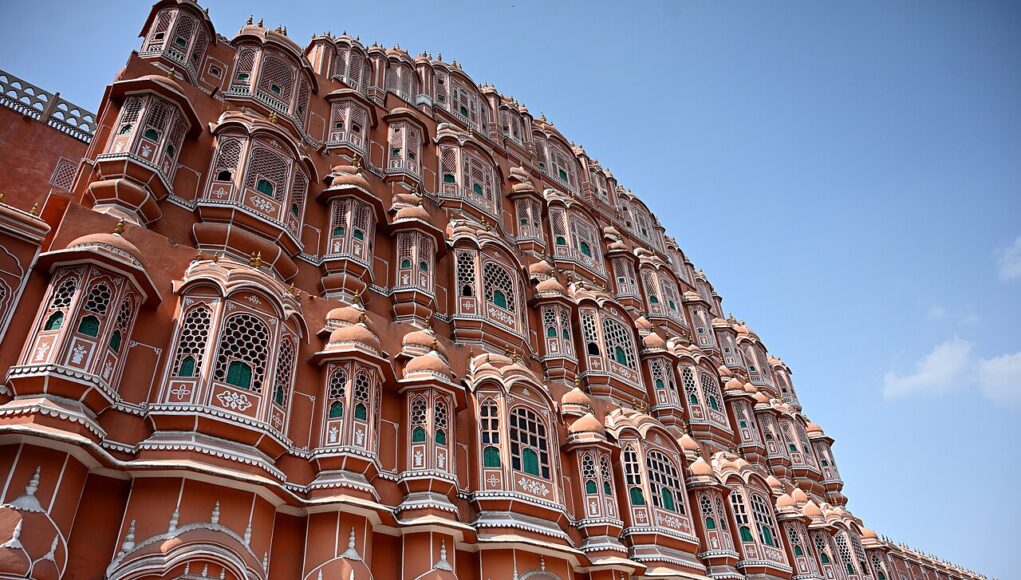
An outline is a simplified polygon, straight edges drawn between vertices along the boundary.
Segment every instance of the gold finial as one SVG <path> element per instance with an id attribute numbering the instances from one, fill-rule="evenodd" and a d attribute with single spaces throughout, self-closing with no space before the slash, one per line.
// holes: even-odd
<path id="1" fill-rule="evenodd" d="M 353 304 L 357 305 L 361 305 L 362 303 L 362 293 L 360 292 L 356 292 L 353 296 L 352 300 Z"/>
<path id="2" fill-rule="evenodd" d="M 169 69 L 167 73 L 167 78 L 170 80 L 174 80 L 176 76 L 176 72 L 175 69 Z"/>
<path id="3" fill-rule="evenodd" d="M 253 21 L 254 15 L 250 15 L 247 20 L 246 23 L 246 25 L 252 25 L 253 23 Z"/>
<path id="4" fill-rule="evenodd" d="M 261 16 L 259 21 L 257 25 L 261 28 L 262 27 L 264 27 L 264 20 Z"/>
<path id="5" fill-rule="evenodd" d="M 5 202 L 5 193 L 0 193 L 0 204 L 4 204 Z"/>
<path id="6" fill-rule="evenodd" d="M 440 350 L 439 349 L 439 344 L 438 342 L 435 338 L 430 345 L 431 350 L 436 351 Z"/>
<path id="7" fill-rule="evenodd" d="M 424 329 L 428 331 L 432 330 L 431 326 L 431 322 L 430 319 L 425 319 L 423 325 Z"/>
<path id="8" fill-rule="evenodd" d="M 364 324 L 367 319 L 367 316 L 366 312 L 362 311 L 359 315 L 359 322 Z"/>
<path id="9" fill-rule="evenodd" d="M 540 117 L 540 120 L 545 123 L 547 121 L 546 117 L 544 113 L 542 113 Z"/>
<path id="10" fill-rule="evenodd" d="M 293 282 L 292 282 L 289 287 L 289 292 L 291 296 L 297 298 L 299 295 L 299 293 L 295 286 Z"/>
<path id="11" fill-rule="evenodd" d="M 257 269 L 261 267 L 262 265 L 261 251 L 255 251 L 251 254 L 249 263 L 250 267 Z"/>
<path id="12" fill-rule="evenodd" d="M 470 345 L 468 354 L 469 360 L 470 360 L 474 358 L 474 347 Z"/>
<path id="13" fill-rule="evenodd" d="M 579 388 L 579 390 L 582 386 L 582 379 L 581 381 L 580 375 L 576 375 L 574 381 L 575 387 Z"/>
<path id="14" fill-rule="evenodd" d="M 35 203 L 29 211 L 29 213 L 33 216 L 37 216 L 39 212 L 39 207 L 38 203 Z"/>
<path id="15" fill-rule="evenodd" d="M 282 28 L 282 34 L 285 36 L 287 36 L 287 28 L 288 27 L 284 26 Z"/>
<path id="16" fill-rule="evenodd" d="M 204 255 L 203 254 L 200 249 L 200 251 L 198 251 L 193 259 L 193 261 L 200 261 L 204 259 Z"/>
<path id="17" fill-rule="evenodd" d="M 361 167 L 360 155 L 355 154 L 352 160 L 352 165 L 357 173 L 360 173 Z"/>
<path id="18" fill-rule="evenodd" d="M 119 219 L 114 228 L 113 231 L 114 234 L 121 234 L 124 232 L 125 228 L 124 222 L 123 218 Z"/>
<path id="19" fill-rule="evenodd" d="M 213 256 L 212 260 L 214 264 L 218 263 L 220 258 L 220 256 L 218 253 L 214 253 Z"/>
<path id="20" fill-rule="evenodd" d="M 437 54 L 437 59 L 440 63 L 441 62 L 443 61 L 442 54 L 443 53 L 439 52 Z"/>
<path id="21" fill-rule="evenodd" d="M 271 111 L 269 118 L 269 121 L 274 124 L 276 124 L 278 120 L 277 114 L 275 111 Z"/>

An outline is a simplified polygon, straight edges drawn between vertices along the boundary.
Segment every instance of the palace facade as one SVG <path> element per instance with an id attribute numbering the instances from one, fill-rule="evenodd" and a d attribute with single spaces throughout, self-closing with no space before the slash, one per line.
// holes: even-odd
<path id="1" fill-rule="evenodd" d="M 804 414 L 789 369 L 744 322 L 724 314 L 721 297 L 641 200 L 548 120 L 490 86 L 477 84 L 456 62 L 323 33 L 302 48 L 281 29 L 249 21 L 230 40 L 218 33 L 205 10 L 190 0 L 161 0 L 141 27 L 141 44 L 106 90 L 96 115 L 7 73 L 0 73 L 0 159 L 6 186 L 0 216 L 0 578 L 77 578 L 628 580 L 652 578 L 907 580 L 978 579 L 978 575 L 876 535 L 848 510 L 831 438 Z"/>

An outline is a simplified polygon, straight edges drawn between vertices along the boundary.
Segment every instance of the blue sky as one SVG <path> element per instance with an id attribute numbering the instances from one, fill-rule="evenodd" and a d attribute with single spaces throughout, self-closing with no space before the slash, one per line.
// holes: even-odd
<path id="1" fill-rule="evenodd" d="M 230 38 L 251 12 L 304 43 L 315 32 L 347 30 L 363 39 L 456 58 L 476 81 L 491 83 L 552 120 L 647 202 L 725 298 L 724 307 L 749 323 L 790 366 L 807 414 L 833 436 L 852 511 L 879 532 L 993 576 L 1009 577 L 1014 567 L 1021 430 L 1021 37 L 1021 4 L 1005 2 L 774 2 L 652 3 L 392 2 L 384 9 L 370 3 L 206 2 L 218 30 Z M 123 64 L 149 9 L 146 2 L 57 3 L 39 1 L 7 5 L 0 23 L 0 67 L 80 105 L 95 108 L 106 84 Z"/>

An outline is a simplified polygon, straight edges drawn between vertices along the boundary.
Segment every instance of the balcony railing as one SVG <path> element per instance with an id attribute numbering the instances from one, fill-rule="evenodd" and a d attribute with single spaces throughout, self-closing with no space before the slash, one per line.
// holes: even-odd
<path id="1" fill-rule="evenodd" d="M 158 56 L 163 56 L 177 63 L 186 69 L 189 75 L 191 82 L 195 82 L 198 77 L 198 72 L 194 66 L 189 62 L 184 52 L 177 48 L 172 46 L 153 46 L 140 53 L 140 56 L 144 58 Z"/>
<path id="2" fill-rule="evenodd" d="M 24 116 L 40 122 L 85 143 L 90 143 L 95 134 L 96 117 L 94 113 L 61 98 L 59 93 L 50 93 L 0 69 L 0 104 Z"/>
<path id="3" fill-rule="evenodd" d="M 496 216 L 497 212 L 489 200 L 483 195 L 477 193 L 467 188 L 462 187 L 455 183 L 445 183 L 441 184 L 440 193 L 441 198 L 461 200 L 466 202 L 484 212 L 492 216 Z"/>

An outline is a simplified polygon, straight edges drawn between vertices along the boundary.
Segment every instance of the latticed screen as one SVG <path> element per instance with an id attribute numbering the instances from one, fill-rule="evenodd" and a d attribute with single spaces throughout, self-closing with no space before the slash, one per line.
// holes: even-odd
<path id="1" fill-rule="evenodd" d="M 234 76 L 232 80 L 232 85 L 249 85 L 251 81 L 251 76 L 258 53 L 258 49 L 251 47 L 242 47 L 239 51 L 236 60 L 236 64 Z"/>
<path id="2" fill-rule="evenodd" d="M 219 146 L 213 172 L 213 179 L 220 181 L 230 181 L 232 180 L 239 165 L 242 151 L 243 143 L 242 139 L 235 137 L 224 137 L 219 139 Z"/>
<path id="3" fill-rule="evenodd" d="M 288 338 L 282 341 L 276 364 L 274 375 L 274 385 L 273 402 L 277 405 L 286 408 L 288 396 L 290 390 L 295 362 L 295 349 L 293 341 Z"/>
<path id="4" fill-rule="evenodd" d="M 483 287 L 485 299 L 492 304 L 512 312 L 516 311 L 514 291 L 514 284 L 511 276 L 505 268 L 490 260 L 483 266 Z"/>
<path id="5" fill-rule="evenodd" d="M 775 547 L 779 547 L 779 540 L 776 534 L 775 526 L 771 512 L 766 501 L 760 494 L 756 493 L 750 494 L 753 513 L 760 532 L 760 538 L 763 544 Z"/>
<path id="6" fill-rule="evenodd" d="M 255 190 L 282 203 L 284 200 L 285 186 L 287 182 L 288 164 L 282 156 L 264 147 L 255 147 L 252 152 L 247 172 L 246 186 Z"/>
<path id="7" fill-rule="evenodd" d="M 195 376 L 200 368 L 208 339 L 211 322 L 211 313 L 205 306 L 197 306 L 188 311 L 181 323 L 173 369 L 173 375 L 179 377 L 188 377 Z"/>
<path id="8" fill-rule="evenodd" d="M 283 58 L 273 54 L 267 54 L 262 61 L 259 85 L 260 91 L 281 101 L 285 104 L 289 104 L 294 88 L 296 70 Z"/>
<path id="9" fill-rule="evenodd" d="M 247 389 L 259 393 L 262 389 L 269 343 L 269 333 L 265 324 L 254 315 L 242 313 L 227 318 L 221 330 L 219 348 L 214 373 L 215 380 L 226 382 L 234 386 Z"/>
<path id="10" fill-rule="evenodd" d="M 111 292 L 108 286 L 104 283 L 100 283 L 93 286 L 86 298 L 84 305 L 84 310 L 100 315 L 105 315 L 111 300 Z"/>
<path id="11" fill-rule="evenodd" d="M 637 366 L 635 348 L 632 335 L 627 327 L 618 321 L 604 316 L 603 319 L 603 334 L 608 355 L 612 355 L 614 360 L 619 364 L 633 370 L 637 370 Z"/>

